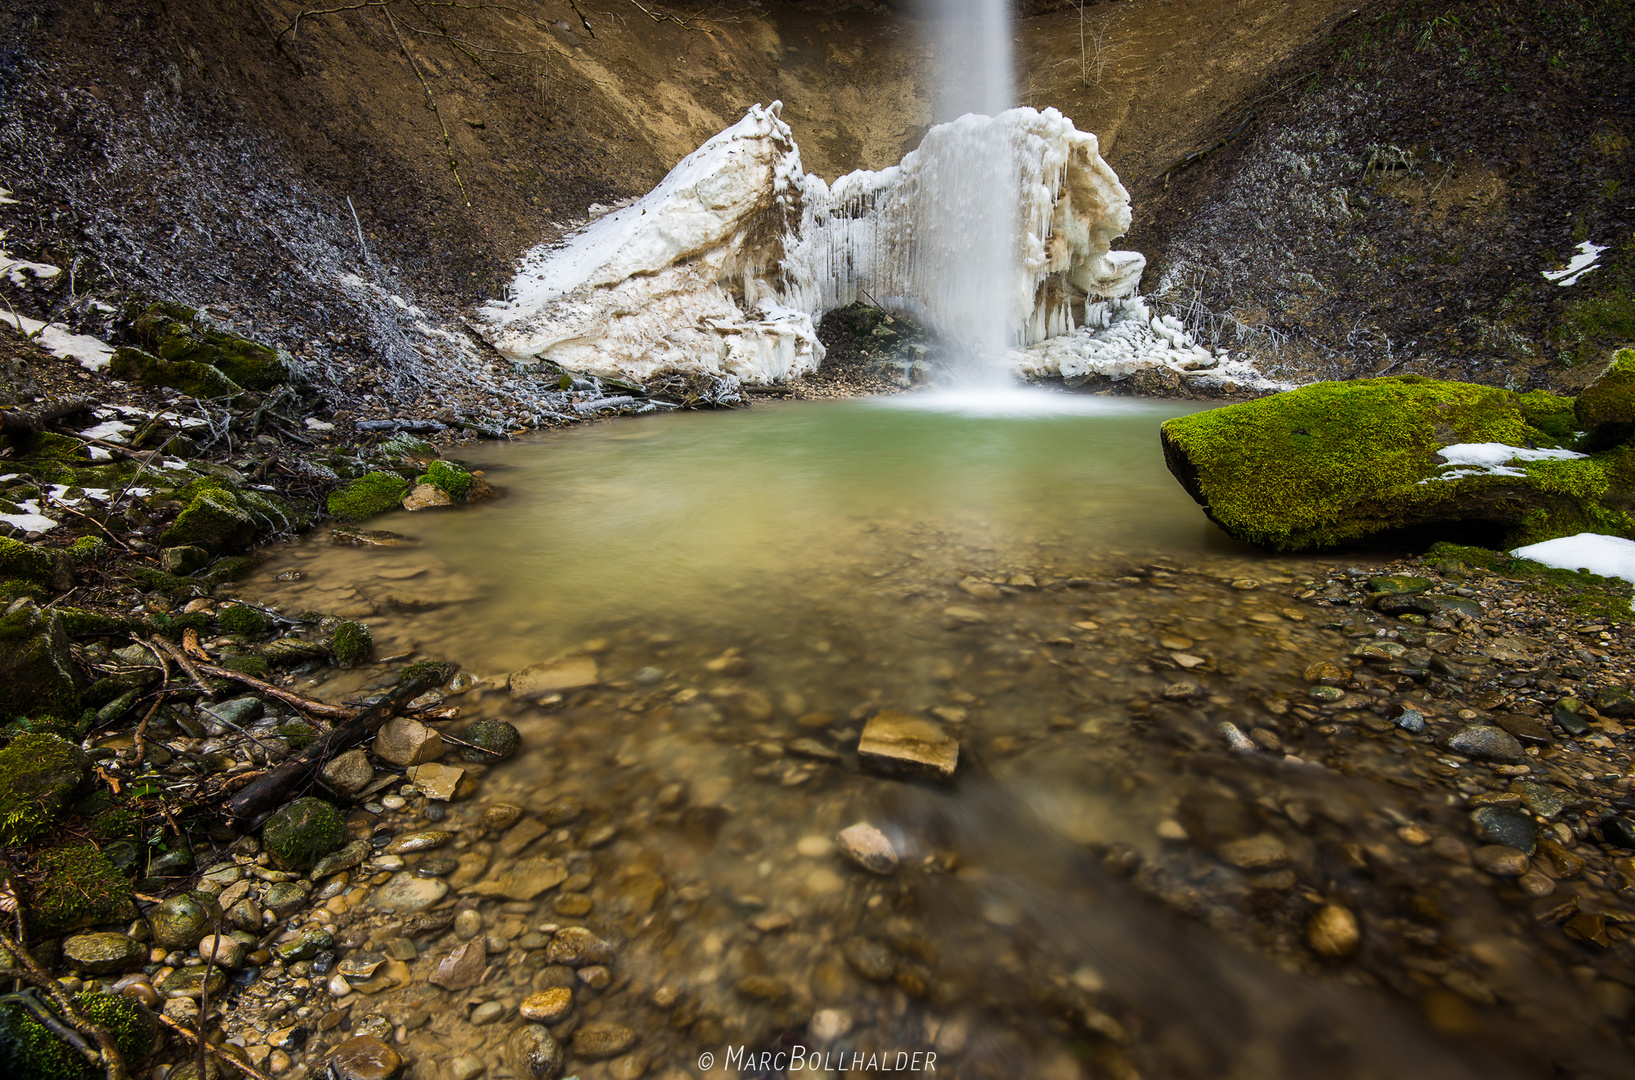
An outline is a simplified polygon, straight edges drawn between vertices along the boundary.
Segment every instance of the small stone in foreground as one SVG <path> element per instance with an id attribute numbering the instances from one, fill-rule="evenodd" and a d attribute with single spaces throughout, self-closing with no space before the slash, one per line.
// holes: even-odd
<path id="1" fill-rule="evenodd" d="M 613 1057 L 623 1053 L 635 1042 L 636 1034 L 630 1027 L 620 1024 L 599 1022 L 584 1025 L 576 1030 L 573 1036 L 573 1048 L 576 1055 L 595 1060 Z"/>
<path id="2" fill-rule="evenodd" d="M 328 1059 L 329 1075 L 339 1080 L 394 1080 L 402 1071 L 403 1061 L 397 1052 L 379 1038 L 368 1035 L 358 1035 L 348 1039 L 335 1048 Z"/>
<path id="3" fill-rule="evenodd" d="M 535 1080 L 546 1080 L 557 1075 L 562 1069 L 564 1058 L 563 1049 L 543 1024 L 529 1024 L 518 1030 L 512 1037 L 508 1045 L 508 1058 L 513 1069 L 523 1077 Z"/>
<path id="4" fill-rule="evenodd" d="M 382 911 L 407 914 L 425 911 L 441 900 L 449 892 L 449 886 L 439 878 L 421 878 L 408 871 L 400 871 L 374 894 L 371 901 L 375 908 Z"/>
<path id="5" fill-rule="evenodd" d="M 1470 816 L 1475 836 L 1485 843 L 1506 845 L 1530 856 L 1535 852 L 1537 844 L 1535 823 L 1527 813 L 1518 807 L 1510 806 L 1485 806 L 1472 811 Z"/>
<path id="6" fill-rule="evenodd" d="M 934 723 L 901 711 L 885 710 L 870 719 L 865 726 L 857 751 L 860 763 L 866 768 L 890 775 L 908 775 L 951 779 L 957 767 L 959 744 Z"/>
<path id="7" fill-rule="evenodd" d="M 1520 761 L 1524 757 L 1522 745 L 1513 735 L 1499 727 L 1487 725 L 1469 725 L 1454 732 L 1446 742 L 1447 749 L 1479 759 L 1509 763 Z"/>
<path id="8" fill-rule="evenodd" d="M 519 1009 L 520 1015 L 527 1020 L 543 1023 L 554 1023 L 566 1016 L 572 1007 L 572 990 L 567 987 L 555 987 L 535 993 L 524 999 Z"/>
<path id="9" fill-rule="evenodd" d="M 897 868 L 899 858 L 889 838 L 871 824 L 859 822 L 837 833 L 836 840 L 843 855 L 864 869 L 876 874 L 888 875 Z"/>
<path id="10" fill-rule="evenodd" d="M 1361 937 L 1356 917 L 1349 909 L 1337 904 L 1327 904 L 1313 915 L 1307 924 L 1307 939 L 1313 951 L 1326 958 L 1333 959 L 1343 959 L 1355 952 Z"/>
<path id="11" fill-rule="evenodd" d="M 485 938 L 477 937 L 456 949 L 442 960 L 433 974 L 428 978 L 429 982 L 450 991 L 471 988 L 480 983 L 487 968 Z"/>
<path id="12" fill-rule="evenodd" d="M 407 772 L 408 779 L 417 785 L 422 792 L 429 799 L 444 801 L 451 799 L 459 783 L 465 772 L 464 768 L 432 763 L 412 766 Z"/>

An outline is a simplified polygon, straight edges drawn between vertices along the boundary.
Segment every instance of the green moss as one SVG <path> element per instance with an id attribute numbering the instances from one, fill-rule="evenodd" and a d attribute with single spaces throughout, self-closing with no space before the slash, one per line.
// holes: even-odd
<path id="1" fill-rule="evenodd" d="M 117 616 L 110 616 L 84 609 L 62 607 L 56 609 L 61 619 L 65 633 L 71 637 L 103 636 L 121 633 L 138 625 L 134 620 Z"/>
<path id="2" fill-rule="evenodd" d="M 1575 413 L 1575 398 L 1557 395 L 1548 391 L 1539 390 L 1518 394 L 1518 401 L 1523 414 L 1529 424 L 1549 435 L 1563 445 L 1572 445 L 1580 428 Z"/>
<path id="3" fill-rule="evenodd" d="M 242 393 L 244 389 L 214 366 L 190 361 L 168 361 L 137 348 L 124 347 L 114 350 L 108 372 L 114 377 L 149 387 L 165 387 L 175 389 L 191 397 L 203 399 L 226 398 Z"/>
<path id="4" fill-rule="evenodd" d="M 79 537 L 66 549 L 69 556 L 77 565 L 93 561 L 102 557 L 110 551 L 110 545 L 103 537 L 96 535 L 87 535 Z"/>
<path id="5" fill-rule="evenodd" d="M 220 666 L 264 681 L 271 676 L 271 665 L 265 657 L 249 654 L 236 654 L 225 657 Z"/>
<path id="6" fill-rule="evenodd" d="M 371 633 L 365 625 L 349 620 L 340 622 L 335 628 L 330 639 L 331 653 L 338 665 L 345 667 L 351 667 L 361 663 L 369 657 L 373 650 L 373 642 Z"/>
<path id="7" fill-rule="evenodd" d="M 238 579 L 256 564 L 256 559 L 252 556 L 229 556 L 217 560 L 204 570 L 195 574 L 194 578 L 209 588 Z"/>
<path id="8" fill-rule="evenodd" d="M 51 553 L 37 546 L 8 538 L 0 537 L 0 578 L 14 579 L 40 586 L 50 586 L 54 581 L 56 560 Z"/>
<path id="9" fill-rule="evenodd" d="M 1635 525 L 1621 509 L 1623 493 L 1612 491 L 1605 462 L 1601 458 L 1527 463 L 1525 483 L 1507 475 L 1477 474 L 1437 480 L 1446 464 L 1435 452 L 1450 444 L 1495 442 L 1520 447 L 1557 447 L 1561 439 L 1530 421 L 1543 416 L 1559 429 L 1563 399 L 1549 400 L 1478 385 L 1404 377 L 1315 385 L 1260 400 L 1170 420 L 1162 428 L 1168 465 L 1188 490 L 1227 531 L 1250 542 L 1282 550 L 1330 546 L 1389 530 L 1456 520 L 1479 520 L 1505 526 L 1526 540 L 1590 528 L 1624 535 Z"/>
<path id="10" fill-rule="evenodd" d="M 90 762 L 78 746 L 52 734 L 31 733 L 20 735 L 0 752 L 0 844 L 19 844 L 40 835 L 58 819 L 69 802 L 85 786 Z"/>
<path id="11" fill-rule="evenodd" d="M 269 389 L 288 378 L 286 366 L 275 350 L 265 345 L 212 327 L 194 310 L 181 305 L 161 302 L 127 309 L 122 320 L 128 334 L 161 359 L 169 362 L 210 366 L 241 386 L 257 389 Z"/>
<path id="12" fill-rule="evenodd" d="M 191 629 L 202 635 L 208 633 L 211 629 L 213 621 L 211 616 L 202 612 L 176 614 L 156 613 L 147 623 L 152 632 L 179 641 L 187 630 Z"/>
<path id="13" fill-rule="evenodd" d="M 415 683 L 420 683 L 428 688 L 442 685 L 452 679 L 459 670 L 456 666 L 445 662 L 425 661 L 417 661 L 406 666 L 400 673 L 397 681 L 399 686 Z"/>
<path id="14" fill-rule="evenodd" d="M 1576 399 L 1575 414 L 1579 425 L 1589 432 L 1609 425 L 1622 429 L 1619 434 L 1627 437 L 1631 425 L 1635 425 L 1635 349 L 1626 348 L 1616 352 L 1604 371 Z"/>
<path id="15" fill-rule="evenodd" d="M 358 521 L 384 513 L 399 506 L 409 487 L 408 481 L 395 473 L 376 471 L 360 477 L 329 495 L 327 503 L 330 514 L 345 521 Z"/>
<path id="16" fill-rule="evenodd" d="M 313 797 L 303 797 L 281 808 L 265 824 L 262 836 L 264 846 L 276 864 L 286 869 L 305 870 L 310 868 L 318 859 L 346 843 L 349 838 L 343 815 L 331 804 Z"/>
<path id="17" fill-rule="evenodd" d="M 263 611 L 251 605 L 236 603 L 223 608 L 217 615 L 217 622 L 223 632 L 251 637 L 262 637 L 272 630 L 272 621 Z"/>
<path id="18" fill-rule="evenodd" d="M 186 587 L 187 581 L 156 568 L 139 566 L 133 566 L 126 569 L 126 577 L 144 591 L 167 594 Z"/>
<path id="19" fill-rule="evenodd" d="M 207 477 L 192 482 L 177 490 L 171 501 L 183 503 L 183 509 L 160 539 L 164 546 L 197 546 L 212 552 L 247 545 L 259 535 L 304 527 L 311 519 L 306 507 L 263 492 L 240 490 L 220 479 Z"/>
<path id="20" fill-rule="evenodd" d="M 1630 604 L 1635 588 L 1630 582 L 1574 570 L 1558 569 L 1487 548 L 1439 542 L 1426 552 L 1423 561 L 1446 572 L 1476 567 L 1502 575 L 1508 580 L 1519 582 L 1529 591 L 1549 598 L 1573 611 L 1598 621 L 1613 623 L 1628 622 L 1635 618 Z"/>
<path id="21" fill-rule="evenodd" d="M 425 472 L 417 478 L 416 484 L 431 484 L 455 500 L 463 500 L 471 487 L 473 478 L 469 472 L 457 464 L 444 460 L 437 460 L 428 465 Z"/>
<path id="22" fill-rule="evenodd" d="M 73 663 L 62 618 L 56 612 L 44 612 L 31 602 L 25 602 L 0 619 L 0 717 L 30 717 L 36 722 L 78 720 L 82 710 L 79 692 L 79 677 Z"/>
<path id="23" fill-rule="evenodd" d="M 404 432 L 397 432 L 379 446 L 378 455 L 394 463 L 407 460 L 423 460 L 436 457 L 437 451 L 433 445 Z"/>
<path id="24" fill-rule="evenodd" d="M 1574 288 L 1585 296 L 1564 307 L 1550 337 L 1570 366 L 1590 362 L 1608 349 L 1635 343 L 1635 236 L 1631 236 L 1602 256 L 1593 272 L 1585 275 Z"/>
<path id="25" fill-rule="evenodd" d="M 318 731 L 309 724 L 297 721 L 281 725 L 274 730 L 274 735 L 287 741 L 292 751 L 300 752 L 316 741 Z"/>
<path id="26" fill-rule="evenodd" d="M 102 1070 L 89 1064 L 79 1052 L 51 1032 L 20 1000 L 0 998 L 0 1074 L 15 1080 L 95 1080 L 103 1075 Z M 110 1033 L 127 1065 L 134 1067 L 146 1057 L 155 1039 L 157 1021 L 135 1000 L 116 993 L 98 992 L 79 995 L 76 1003 L 83 1014 Z"/>
<path id="27" fill-rule="evenodd" d="M 132 809 L 124 807 L 115 807 L 104 811 L 91 818 L 88 827 L 93 836 L 101 840 L 134 839 L 140 837 L 142 820 L 140 813 Z"/>
<path id="28" fill-rule="evenodd" d="M 35 861 L 41 876 L 32 903 L 32 926 L 38 934 L 52 935 L 87 926 L 135 917 L 130 883 L 99 850 L 87 844 L 72 844 L 42 852 Z"/>

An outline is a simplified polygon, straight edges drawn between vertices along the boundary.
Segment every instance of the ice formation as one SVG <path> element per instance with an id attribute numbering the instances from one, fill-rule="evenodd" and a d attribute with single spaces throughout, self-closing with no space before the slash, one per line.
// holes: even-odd
<path id="1" fill-rule="evenodd" d="M 1473 475 L 1526 476 L 1522 470 L 1510 467 L 1510 462 L 1519 461 L 1560 460 L 1583 458 L 1585 454 L 1563 449 L 1531 449 L 1490 442 L 1453 444 L 1442 448 L 1435 453 L 1445 461 L 1444 468 L 1454 467 L 1433 478 L 1447 480 Z"/>
<path id="2" fill-rule="evenodd" d="M 972 332 L 973 290 L 998 290 L 1010 345 L 1026 345 L 1073 332 L 1105 300 L 1133 296 L 1145 263 L 1142 255 L 1109 250 L 1131 221 L 1127 192 L 1099 154 L 1097 140 L 1055 110 L 1011 109 L 994 118 L 970 115 L 937 127 L 897 167 L 849 174 L 830 184 L 804 173 L 795 141 L 776 104 L 758 107 L 683 160 L 652 192 L 634 204 L 600 218 L 558 246 L 537 248 L 524 257 L 507 300 L 483 308 L 486 333 L 501 352 L 520 361 L 547 360 L 576 372 L 641 379 L 676 370 L 733 374 L 752 384 L 781 381 L 813 370 L 824 355 L 812 321 L 832 308 L 863 299 L 913 314 L 946 332 Z M 1015 197 L 1006 259 L 988 260 L 986 281 L 967 280 L 949 270 L 954 250 L 978 237 L 997 168 Z"/>

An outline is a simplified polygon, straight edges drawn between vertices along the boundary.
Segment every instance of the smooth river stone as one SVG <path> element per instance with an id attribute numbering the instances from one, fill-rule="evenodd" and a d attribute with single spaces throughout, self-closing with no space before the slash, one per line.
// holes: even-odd
<path id="1" fill-rule="evenodd" d="M 404 767 L 422 764 L 436 759 L 443 751 L 441 735 L 424 723 L 403 717 L 394 717 L 380 728 L 373 745 L 373 751 L 376 757 L 391 764 Z"/>
<path id="2" fill-rule="evenodd" d="M 951 779 L 957 766 L 959 747 L 958 741 L 949 736 L 935 723 L 901 711 L 885 710 L 870 719 L 865 726 L 857 751 L 860 763 L 867 769 L 889 775 L 923 776 L 938 779 Z"/>
<path id="3" fill-rule="evenodd" d="M 148 952 L 143 945 L 122 934 L 114 933 L 93 933 L 70 937 L 63 943 L 62 951 L 71 966 L 80 973 L 92 975 L 105 975 L 142 966 Z"/>
<path id="4" fill-rule="evenodd" d="M 493 878 L 469 886 L 464 892 L 487 897 L 501 896 L 514 901 L 528 901 L 565 880 L 569 874 L 561 861 L 536 855 L 501 867 Z"/>
<path id="5" fill-rule="evenodd" d="M 316 880 L 344 870 L 348 870 L 362 864 L 371 854 L 372 849 L 368 842 L 363 840 L 354 840 L 338 850 L 325 856 L 314 866 L 310 876 Z"/>
<path id="6" fill-rule="evenodd" d="M 595 660 L 588 656 L 573 656 L 550 660 L 530 666 L 512 674 L 508 681 L 509 692 L 514 699 L 535 700 L 551 693 L 593 685 L 599 683 L 599 671 Z"/>
<path id="7" fill-rule="evenodd" d="M 1446 745 L 1449 750 L 1475 758 L 1506 763 L 1515 763 L 1523 758 L 1523 747 L 1516 737 L 1499 727 L 1487 725 L 1469 725 L 1454 732 L 1447 740 Z"/>
<path id="8" fill-rule="evenodd" d="M 388 912 L 407 914 L 422 912 L 439 902 L 449 891 L 449 887 L 443 880 L 435 878 L 421 878 L 408 871 L 400 871 L 372 895 L 371 902 L 376 909 Z"/>
<path id="9" fill-rule="evenodd" d="M 557 987 L 538 992 L 524 999 L 519 1010 L 521 1016 L 530 1021 L 545 1023 L 554 1023 L 566 1016 L 572 1007 L 572 989 L 565 987 Z"/>
<path id="10" fill-rule="evenodd" d="M 485 939 L 479 936 L 458 947 L 442 960 L 428 981 L 449 991 L 471 988 L 480 983 L 487 968 Z"/>
<path id="11" fill-rule="evenodd" d="M 407 777 L 430 799 L 444 801 L 451 799 L 465 772 L 464 768 L 432 763 L 411 766 L 407 771 Z"/>
<path id="12" fill-rule="evenodd" d="M 371 1035 L 355 1035 L 337 1046 L 328 1059 L 328 1074 L 339 1080 L 393 1080 L 400 1075 L 404 1063 L 400 1055 L 382 1039 Z"/>
<path id="13" fill-rule="evenodd" d="M 401 835 L 391 840 L 386 849 L 386 853 L 399 855 L 431 850 L 441 846 L 453 839 L 454 833 L 443 830 L 422 830 Z"/>
<path id="14" fill-rule="evenodd" d="M 859 822 L 841 831 L 835 838 L 842 853 L 854 863 L 866 870 L 879 875 L 890 875 L 898 866 L 898 856 L 889 838 L 874 826 L 865 822 Z"/>

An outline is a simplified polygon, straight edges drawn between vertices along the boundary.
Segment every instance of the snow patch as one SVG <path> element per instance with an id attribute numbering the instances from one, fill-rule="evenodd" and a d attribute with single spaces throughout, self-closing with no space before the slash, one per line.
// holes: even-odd
<path id="1" fill-rule="evenodd" d="M 1635 582 L 1635 541 L 1612 536 L 1587 532 L 1512 549 L 1510 553 L 1551 567 L 1572 570 L 1587 569 L 1596 574 Z"/>
<path id="2" fill-rule="evenodd" d="M 136 430 L 135 426 L 122 421 L 110 420 L 80 431 L 83 437 L 118 443 L 126 442 L 126 433 Z"/>
<path id="3" fill-rule="evenodd" d="M 114 349 L 96 337 L 75 334 L 61 323 L 46 324 L 5 310 L 0 313 L 0 323 L 10 326 L 62 359 L 72 359 L 88 370 L 99 371 L 109 367 Z"/>
<path id="4" fill-rule="evenodd" d="M 23 513 L 17 514 L 0 513 L 0 521 L 26 532 L 43 532 L 55 527 L 58 523 L 53 519 L 42 514 L 36 498 L 15 503 Z"/>
<path id="5" fill-rule="evenodd" d="M 1574 284 L 1585 274 L 1595 268 L 1600 254 L 1609 249 L 1604 246 L 1597 246 L 1587 240 L 1578 245 L 1579 254 L 1573 257 L 1566 268 L 1556 271 L 1545 271 L 1541 274 L 1547 279 L 1565 287 Z"/>
<path id="6" fill-rule="evenodd" d="M 19 205 L 18 201 L 10 197 L 12 193 L 9 189 L 0 186 L 0 205 Z"/>
<path id="7" fill-rule="evenodd" d="M 969 115 L 934 128 L 897 167 L 848 174 L 831 185 L 802 171 L 799 151 L 776 103 L 757 107 L 681 161 L 648 196 L 596 219 L 559 244 L 538 246 L 523 257 L 506 300 L 482 307 L 483 333 L 502 354 L 522 363 L 545 360 L 577 373 L 642 380 L 674 370 L 730 374 L 752 384 L 778 383 L 814 370 L 825 354 L 812 325 L 823 312 L 861 300 L 904 311 L 948 333 L 971 332 L 972 284 L 949 272 L 949 250 L 965 245 L 986 204 L 974 173 L 996 162 L 1016 191 L 1010 262 L 996 273 L 1010 343 L 1026 346 L 1073 333 L 1089 319 L 1113 321 L 1100 305 L 1134 295 L 1146 261 L 1139 253 L 1109 250 L 1130 224 L 1128 194 L 1100 155 L 1098 141 L 1055 110 L 1012 109 L 994 117 Z M 1190 353 L 1193 369 L 1213 365 L 1173 321 L 1155 320 L 1141 307 L 1145 333 L 1172 352 Z M 1034 373 L 1058 373 L 1062 358 L 1016 361 Z M 1092 366 L 1083 357 L 1066 365 L 1076 371 Z"/>
<path id="8" fill-rule="evenodd" d="M 1492 442 L 1472 444 L 1453 444 L 1436 451 L 1446 464 L 1440 468 L 1459 467 L 1450 472 L 1442 472 L 1432 479 L 1455 479 L 1471 475 L 1525 476 L 1526 472 L 1508 466 L 1515 461 L 1562 460 L 1585 458 L 1585 454 L 1563 449 L 1527 449 Z"/>

